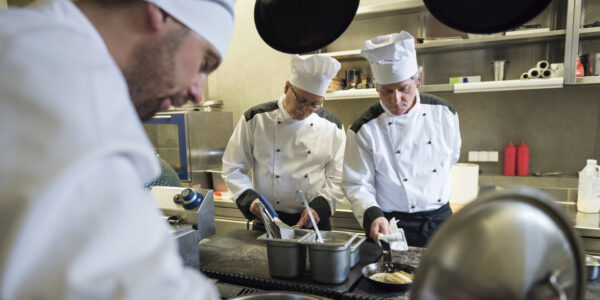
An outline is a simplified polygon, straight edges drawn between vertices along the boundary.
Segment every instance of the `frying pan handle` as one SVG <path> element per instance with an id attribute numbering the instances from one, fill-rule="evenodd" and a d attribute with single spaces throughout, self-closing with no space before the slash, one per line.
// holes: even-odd
<path id="1" fill-rule="evenodd" d="M 392 257 L 390 244 L 386 241 L 379 239 L 380 242 L 382 247 L 384 260 L 386 262 L 392 262 Z"/>

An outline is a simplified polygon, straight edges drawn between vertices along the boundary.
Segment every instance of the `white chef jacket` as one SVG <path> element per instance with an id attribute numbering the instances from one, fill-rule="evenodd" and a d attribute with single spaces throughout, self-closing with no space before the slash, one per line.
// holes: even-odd
<path id="1" fill-rule="evenodd" d="M 183 267 L 176 244 L 153 199 L 142 186 L 160 174 L 159 165 L 130 99 L 125 80 L 94 27 L 70 0 L 42 1 L 36 9 L 10 9 L 0 11 L 0 136 L 2 142 L 0 162 L 0 299 L 218 299 L 217 292 L 207 279 L 196 271 Z"/>
<path id="2" fill-rule="evenodd" d="M 352 205 L 353 212 L 362 226 L 365 211 L 374 206 L 385 212 L 405 212 L 409 213 L 434 210 L 447 203 L 451 196 L 450 167 L 459 160 L 461 140 L 457 113 L 446 101 L 431 95 L 417 93 L 416 102 L 412 109 L 406 114 L 395 116 L 380 102 L 369 108 L 352 126 L 348 131 L 344 162 L 344 170 L 342 187 Z"/>
<path id="3" fill-rule="evenodd" d="M 283 107 L 282 103 L 285 94 L 276 102 L 270 102 L 250 109 L 240 119 L 229 141 L 223 156 L 223 170 L 222 175 L 229 190 L 236 200 L 245 190 L 252 189 L 266 197 L 275 210 L 290 213 L 297 213 L 303 210 L 303 203 L 296 201 L 296 190 L 303 190 L 309 202 L 319 196 L 324 197 L 330 206 L 331 214 L 335 212 L 336 202 L 340 203 L 345 199 L 340 186 L 341 182 L 345 135 L 341 123 L 332 115 L 321 109 L 302 120 L 294 120 Z M 248 174 L 251 168 L 254 186 Z"/>

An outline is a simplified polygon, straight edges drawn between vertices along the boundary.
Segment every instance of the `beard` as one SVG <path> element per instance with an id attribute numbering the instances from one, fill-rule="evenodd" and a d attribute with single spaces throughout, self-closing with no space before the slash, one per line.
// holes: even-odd
<path id="1" fill-rule="evenodd" d="M 189 29 L 182 27 L 181 29 L 175 30 L 157 42 L 151 45 L 143 45 L 134 50 L 132 57 L 132 62 L 123 71 L 129 90 L 130 97 L 141 121 L 148 121 L 160 110 L 162 103 L 168 98 L 172 99 L 170 103 L 185 102 L 187 96 L 183 92 L 179 92 L 168 94 L 167 93 L 175 88 L 175 56 L 185 37 L 189 33 Z"/>

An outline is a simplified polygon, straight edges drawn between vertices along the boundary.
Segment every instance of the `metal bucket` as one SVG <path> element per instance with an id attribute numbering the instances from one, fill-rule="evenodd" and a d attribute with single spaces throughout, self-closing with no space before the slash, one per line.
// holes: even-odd
<path id="1" fill-rule="evenodd" d="M 350 265 L 351 269 L 352 268 L 357 265 L 360 259 L 360 247 L 365 240 L 366 240 L 366 236 L 362 236 L 362 237 L 354 239 L 351 246 Z"/>
<path id="2" fill-rule="evenodd" d="M 300 243 L 303 240 L 309 236 L 311 233 L 303 230 L 295 229 L 290 236 L 282 236 L 282 239 L 268 238 L 266 233 L 258 237 L 257 239 L 266 241 L 269 272 L 272 277 L 291 279 L 300 277 L 306 270 L 306 246 Z"/>
<path id="3" fill-rule="evenodd" d="M 316 242 L 316 233 L 311 233 L 308 237 L 302 240 L 301 243 L 308 246 L 311 271 L 311 276 L 314 281 L 327 284 L 339 284 L 347 280 L 351 266 L 351 242 L 359 235 L 350 233 L 326 231 L 320 231 L 323 238 L 323 243 Z"/>

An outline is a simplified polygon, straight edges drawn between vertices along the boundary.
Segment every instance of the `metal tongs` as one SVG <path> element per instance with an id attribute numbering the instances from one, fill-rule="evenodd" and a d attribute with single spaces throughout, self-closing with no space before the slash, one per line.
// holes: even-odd
<path id="1" fill-rule="evenodd" d="M 317 236 L 317 242 L 322 243 L 323 243 L 323 240 L 317 225 L 317 223 L 314 218 L 305 196 L 303 192 L 301 191 L 297 191 L 296 194 L 296 201 L 299 201 L 299 197 L 302 200 L 312 223 Z"/>
<path id="2" fill-rule="evenodd" d="M 268 237 L 280 239 L 284 238 L 288 239 L 294 237 L 294 230 L 278 218 L 278 214 L 263 195 L 258 195 L 259 200 L 258 204 L 265 228 Z"/>

